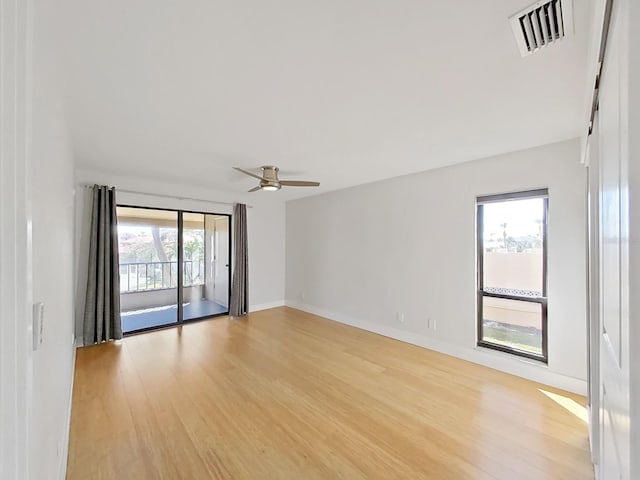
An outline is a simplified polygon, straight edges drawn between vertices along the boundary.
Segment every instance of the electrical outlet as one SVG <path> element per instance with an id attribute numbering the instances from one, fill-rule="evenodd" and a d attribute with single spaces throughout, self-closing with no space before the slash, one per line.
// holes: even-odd
<path id="1" fill-rule="evenodd" d="M 431 329 L 431 318 L 429 317 L 428 316 L 426 320 L 427 322 L 427 328 L 430 329 Z"/>
<path id="2" fill-rule="evenodd" d="M 404 323 L 405 317 L 403 312 L 397 312 L 397 319 L 400 323 Z"/>
<path id="3" fill-rule="evenodd" d="M 302 291 L 301 290 L 300 295 L 301 300 L 305 300 L 306 295 L 304 291 Z"/>

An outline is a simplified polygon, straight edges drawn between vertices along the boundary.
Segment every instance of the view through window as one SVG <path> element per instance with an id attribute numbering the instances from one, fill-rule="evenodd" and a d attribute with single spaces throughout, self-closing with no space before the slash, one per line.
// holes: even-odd
<path id="1" fill-rule="evenodd" d="M 510 352 L 518 355 L 547 361 L 546 244 L 546 223 L 548 203 L 548 193 L 546 189 L 483 197 L 478 198 L 477 206 L 478 236 L 478 345 Z"/>

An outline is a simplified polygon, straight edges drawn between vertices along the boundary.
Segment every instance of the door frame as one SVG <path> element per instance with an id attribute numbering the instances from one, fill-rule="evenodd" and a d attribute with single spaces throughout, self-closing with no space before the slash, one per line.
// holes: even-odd
<path id="1" fill-rule="evenodd" d="M 592 130 L 587 147 L 586 163 L 587 173 L 587 259 L 587 315 L 588 389 L 587 393 L 589 424 L 589 433 L 592 463 L 598 466 L 600 457 L 600 440 L 601 436 L 600 419 L 600 323 L 601 316 L 600 307 L 600 224 L 599 195 L 599 119 L 597 107 L 593 119 Z"/>
<path id="2" fill-rule="evenodd" d="M 35 453 L 29 451 L 29 434 L 32 399 L 32 341 L 31 308 L 32 300 L 31 197 L 31 156 L 30 113 L 33 97 L 31 65 L 33 58 L 32 48 L 33 8 L 30 0 L 0 0 L 0 30 L 2 37 L 0 44 L 0 152 L 0 278 L 0 323 L 2 330 L 0 337 L 0 443 L 0 478 L 28 478 L 30 461 Z"/>

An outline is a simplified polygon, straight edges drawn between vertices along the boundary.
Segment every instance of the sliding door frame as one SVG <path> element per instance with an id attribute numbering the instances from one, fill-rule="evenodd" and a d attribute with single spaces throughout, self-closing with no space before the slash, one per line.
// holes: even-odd
<path id="1" fill-rule="evenodd" d="M 183 249 L 183 236 L 181 233 L 183 230 L 183 213 L 201 214 L 205 216 L 205 239 L 206 237 L 206 215 L 212 216 L 227 217 L 228 233 L 227 231 L 228 241 L 228 258 L 227 283 L 228 287 L 227 296 L 227 312 L 184 320 L 183 317 L 183 291 L 179 287 L 180 297 L 180 301 L 178 304 L 179 315 L 179 320 L 178 324 L 206 319 L 219 316 L 228 315 L 230 304 L 231 291 L 232 251 L 231 235 L 232 215 L 212 212 L 206 212 L 190 210 L 184 210 L 164 209 L 178 212 L 178 255 L 179 263 L 178 278 L 182 284 L 183 278 L 183 271 L 184 267 L 183 258 L 184 254 Z M 205 266 L 207 262 L 206 249 L 205 249 Z"/>
<path id="2" fill-rule="evenodd" d="M 183 213 L 182 211 L 177 211 L 177 236 L 176 240 L 177 256 L 177 277 L 176 281 L 177 295 L 177 324 L 180 325 L 184 323 L 184 309 L 183 305 L 184 295 L 184 255 L 183 248 L 184 244 L 183 237 L 183 230 L 184 226 Z"/>
<path id="3" fill-rule="evenodd" d="M 122 204 L 118 203 L 115 207 L 132 208 L 150 210 L 170 211 L 177 213 L 177 237 L 176 241 L 177 255 L 177 284 L 176 289 L 177 315 L 176 322 L 174 323 L 149 327 L 124 333 L 124 336 L 134 335 L 151 331 L 162 329 L 171 328 L 193 322 L 204 320 L 215 317 L 228 315 L 229 307 L 227 307 L 227 312 L 184 320 L 184 311 L 183 303 L 184 295 L 183 288 L 184 278 L 183 280 L 184 268 L 183 261 L 184 257 L 183 246 L 183 231 L 184 225 L 183 214 L 188 213 L 223 217 L 227 217 L 228 221 L 228 251 L 229 259 L 227 277 L 228 286 L 227 299 L 228 305 L 230 305 L 231 290 L 232 252 L 232 235 L 231 231 L 232 219 L 232 214 L 179 209 Z M 205 266 L 206 264 L 206 249 L 205 247 Z"/>

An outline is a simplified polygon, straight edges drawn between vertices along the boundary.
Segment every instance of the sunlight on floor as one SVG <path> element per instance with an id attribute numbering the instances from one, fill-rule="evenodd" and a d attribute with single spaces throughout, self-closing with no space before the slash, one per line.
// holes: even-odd
<path id="1" fill-rule="evenodd" d="M 151 312 L 164 311 L 170 309 L 177 309 L 177 305 L 173 304 L 175 305 L 170 305 L 154 307 L 143 309 L 134 310 L 123 312 L 121 312 L 121 316 L 125 316 L 136 315 L 142 313 L 147 313 Z M 185 306 L 189 305 L 189 303 L 184 303 Z"/>
<path id="2" fill-rule="evenodd" d="M 572 399 L 558 394 L 546 391 L 542 389 L 537 389 L 542 393 L 549 398 L 586 423 L 588 422 L 588 416 L 586 407 L 581 405 Z"/>

